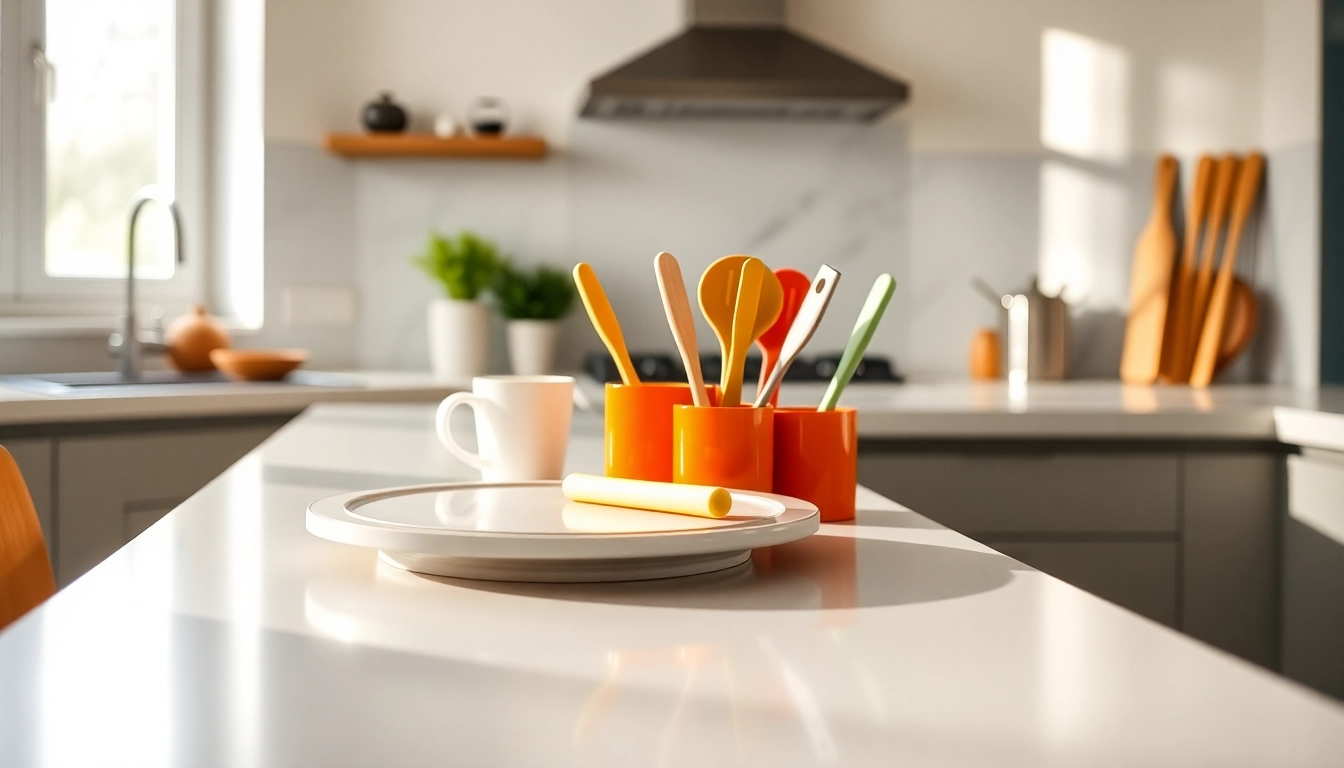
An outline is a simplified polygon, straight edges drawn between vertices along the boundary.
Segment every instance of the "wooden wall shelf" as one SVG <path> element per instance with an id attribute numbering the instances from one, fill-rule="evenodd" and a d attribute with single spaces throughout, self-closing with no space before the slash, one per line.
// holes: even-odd
<path id="1" fill-rule="evenodd" d="M 543 138 L 531 136 L 477 137 L 469 136 L 457 136 L 442 138 L 429 134 L 371 134 L 329 133 L 324 138 L 324 147 L 328 152 L 349 158 L 371 157 L 436 158 L 476 158 L 541 159 L 547 155 L 547 145 Z"/>

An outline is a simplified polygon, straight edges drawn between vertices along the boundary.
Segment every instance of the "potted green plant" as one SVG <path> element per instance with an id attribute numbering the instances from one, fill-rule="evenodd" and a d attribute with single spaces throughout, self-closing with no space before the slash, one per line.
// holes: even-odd
<path id="1" fill-rule="evenodd" d="M 544 266 L 529 271 L 517 268 L 505 261 L 498 271 L 492 287 L 497 306 L 505 319 L 510 363 L 514 374 L 531 375 L 551 373 L 554 366 L 558 337 L 558 321 L 571 309 L 575 296 L 574 284 L 568 272 Z"/>
<path id="2" fill-rule="evenodd" d="M 465 380 L 489 372 L 489 311 L 480 298 L 496 277 L 501 261 L 496 244 L 464 230 L 453 238 L 431 233 L 423 252 L 412 261 L 443 286 L 445 297 L 434 301 L 429 307 L 428 324 L 431 365 L 436 375 L 456 380 Z"/>

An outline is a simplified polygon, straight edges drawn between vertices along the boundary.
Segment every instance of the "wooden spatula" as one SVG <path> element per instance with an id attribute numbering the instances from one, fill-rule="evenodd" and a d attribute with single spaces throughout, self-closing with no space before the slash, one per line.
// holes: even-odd
<path id="1" fill-rule="evenodd" d="M 1241 162 L 1238 156 L 1230 153 L 1219 160 L 1214 173 L 1214 187 L 1203 234 L 1202 254 L 1192 294 L 1190 321 L 1186 351 L 1177 370 L 1178 380 L 1188 382 L 1195 352 L 1202 330 L 1213 282 L 1217 250 L 1230 206 L 1234 187 Z"/>
<path id="2" fill-rule="evenodd" d="M 1263 178 L 1265 158 L 1263 154 L 1254 151 L 1246 159 L 1238 175 L 1235 200 L 1217 279 L 1213 289 L 1192 368 L 1190 382 L 1193 387 L 1204 388 L 1212 382 L 1227 317 L 1240 241 L 1246 223 L 1254 210 Z"/>
<path id="3" fill-rule="evenodd" d="M 671 330 L 686 371 L 691 390 L 693 402 L 698 408 L 710 405 L 700 366 L 697 339 L 691 307 L 678 261 L 671 253 L 661 252 L 655 258 L 654 263 L 657 282 Z"/>
<path id="4" fill-rule="evenodd" d="M 1152 213 L 1135 249 L 1130 286 L 1130 309 L 1126 330 L 1121 365 L 1121 379 L 1128 384 L 1152 384 L 1157 380 L 1162 357 L 1162 338 L 1166 323 L 1173 262 L 1176 254 L 1176 237 L 1170 216 L 1177 182 L 1178 164 L 1173 156 L 1164 155 L 1158 160 Z"/>
<path id="5" fill-rule="evenodd" d="M 1204 155 L 1199 160 L 1189 205 L 1186 211 L 1186 222 L 1184 242 L 1173 279 L 1172 293 L 1168 308 L 1168 321 L 1163 337 L 1163 352 L 1159 380 L 1168 384 L 1185 382 L 1189 378 L 1183 363 L 1191 356 L 1190 347 L 1192 343 L 1190 327 L 1198 248 L 1211 197 L 1216 164 L 1212 156 Z"/>

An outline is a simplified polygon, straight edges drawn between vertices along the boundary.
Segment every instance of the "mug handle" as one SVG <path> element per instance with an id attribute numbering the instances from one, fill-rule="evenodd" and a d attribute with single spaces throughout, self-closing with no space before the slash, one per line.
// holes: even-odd
<path id="1" fill-rule="evenodd" d="M 476 396 L 469 392 L 458 392 L 451 395 L 441 402 L 436 415 L 436 429 L 440 441 L 451 454 L 469 466 L 482 471 L 489 470 L 490 462 L 479 454 L 469 452 L 454 440 L 449 427 L 449 421 L 452 411 L 459 406 L 467 405 L 473 408 L 486 408 L 491 405 L 490 401 Z"/>

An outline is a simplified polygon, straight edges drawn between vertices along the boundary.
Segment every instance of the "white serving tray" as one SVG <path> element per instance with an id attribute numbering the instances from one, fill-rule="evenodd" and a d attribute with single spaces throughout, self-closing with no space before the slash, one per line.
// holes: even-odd
<path id="1" fill-rule="evenodd" d="M 732 491 L 733 508 L 725 518 L 713 519 L 575 502 L 564 498 L 558 481 L 498 483 L 472 482 L 426 485 L 342 494 L 313 503 L 306 513 L 306 527 L 312 534 L 337 542 L 379 549 L 382 561 L 405 570 L 441 576 L 502 581 L 559 582 L 623 581 L 684 576 L 729 568 L 747 561 L 753 548 L 772 546 L 807 537 L 819 528 L 818 508 L 808 502 L 773 494 Z"/>

